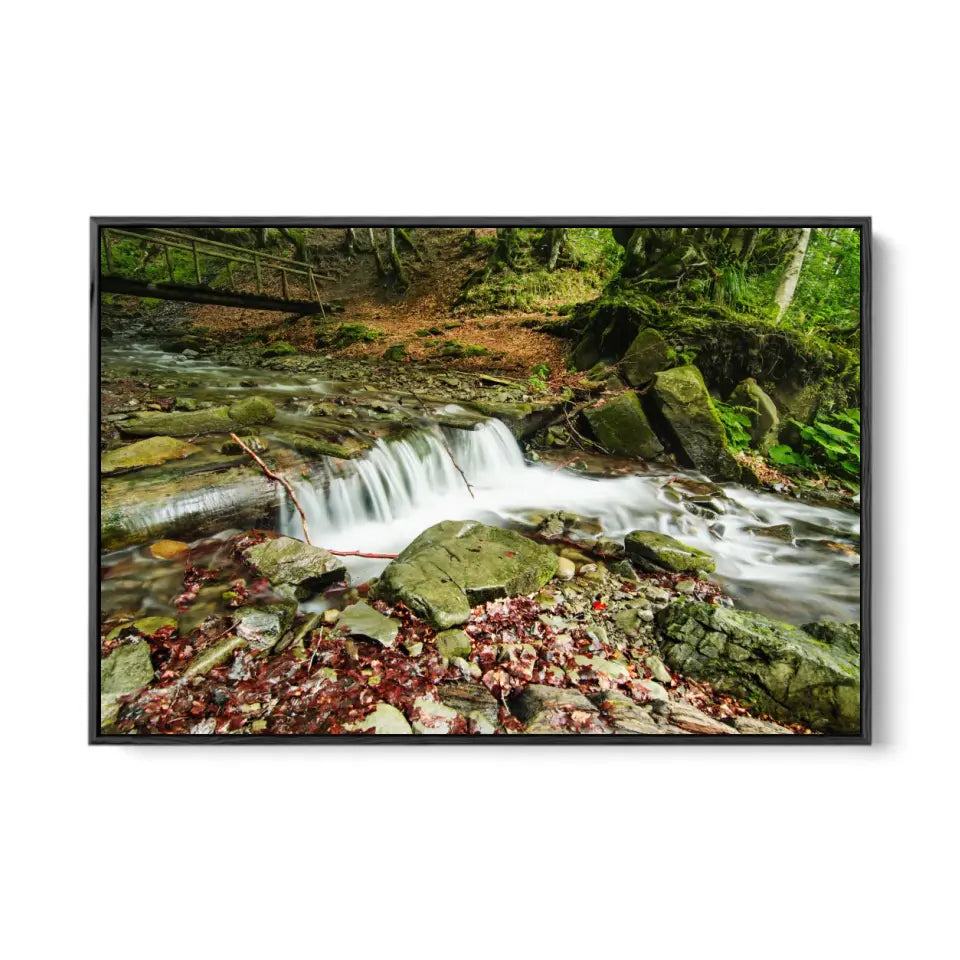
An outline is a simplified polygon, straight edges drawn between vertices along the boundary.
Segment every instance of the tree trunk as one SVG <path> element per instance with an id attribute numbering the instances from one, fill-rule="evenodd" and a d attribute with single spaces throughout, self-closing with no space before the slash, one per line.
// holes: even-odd
<path id="1" fill-rule="evenodd" d="M 410 284 L 404 271 L 396 246 L 396 232 L 395 228 L 387 228 L 387 238 L 388 254 L 400 289 L 404 289 Z"/>
<path id="2" fill-rule="evenodd" d="M 278 227 L 279 232 L 294 246 L 296 258 L 301 262 L 306 262 L 307 258 L 305 238 L 303 233 L 299 232 L 295 234 L 286 228 Z"/>
<path id="3" fill-rule="evenodd" d="M 373 228 L 368 228 L 368 232 L 372 250 L 374 255 L 378 274 L 383 275 L 384 271 L 383 264 L 375 236 Z"/>
<path id="4" fill-rule="evenodd" d="M 346 254 L 351 257 L 355 255 L 357 248 L 357 234 L 355 228 L 348 228 L 345 232 L 343 247 Z"/>
<path id="5" fill-rule="evenodd" d="M 256 248 L 261 249 L 266 248 L 267 236 L 267 228 L 254 228 L 254 240 Z"/>
<path id="6" fill-rule="evenodd" d="M 549 235 L 549 247 L 547 263 L 547 270 L 552 273 L 556 268 L 559 257 L 566 244 L 567 236 L 567 230 L 564 228 L 552 228 L 548 231 Z"/>
<path id="7" fill-rule="evenodd" d="M 496 229 L 498 243 L 492 263 L 503 262 L 512 269 L 516 267 L 515 259 L 518 243 L 518 237 L 516 228 L 498 228 Z"/>
<path id="8" fill-rule="evenodd" d="M 777 321 L 781 319 L 791 304 L 800 275 L 811 232 L 811 228 L 803 228 L 798 233 L 794 247 L 788 255 L 785 267 L 776 291 L 775 300 L 778 308 Z"/>

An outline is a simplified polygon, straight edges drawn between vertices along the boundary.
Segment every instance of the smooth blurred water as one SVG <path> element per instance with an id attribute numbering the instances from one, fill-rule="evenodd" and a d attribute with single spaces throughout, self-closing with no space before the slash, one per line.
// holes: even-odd
<path id="1" fill-rule="evenodd" d="M 712 517 L 697 516 L 676 500 L 667 475 L 592 478 L 550 466 L 526 463 L 514 438 L 501 422 L 489 419 L 472 430 L 437 428 L 401 440 L 379 441 L 366 457 L 321 483 L 301 481 L 294 484 L 315 542 L 334 549 L 384 553 L 397 553 L 425 528 L 443 519 L 476 519 L 500 525 L 523 522 L 531 511 L 566 511 L 597 519 L 608 537 L 620 539 L 633 529 L 648 529 L 670 534 L 710 552 L 717 561 L 717 577 L 742 606 L 797 623 L 824 618 L 859 619 L 859 558 L 854 552 L 859 540 L 859 518 L 855 513 L 805 504 L 735 485 L 724 485 L 725 498 L 717 501 L 725 513 Z M 387 562 L 345 557 L 352 574 L 360 580 L 377 574 Z M 281 509 L 280 529 L 292 536 L 302 536 L 300 519 L 287 501 Z M 753 528 L 790 523 L 794 539 L 784 543 L 752 532 Z M 471 496 L 445 447 L 445 440 L 474 490 Z"/>

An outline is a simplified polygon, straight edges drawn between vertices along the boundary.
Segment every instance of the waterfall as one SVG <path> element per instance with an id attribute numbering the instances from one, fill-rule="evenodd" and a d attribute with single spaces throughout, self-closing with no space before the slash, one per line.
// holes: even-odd
<path id="1" fill-rule="evenodd" d="M 410 432 L 402 438 L 377 442 L 361 459 L 319 462 L 315 476 L 294 484 L 315 542 L 332 549 L 384 553 L 398 553 L 424 529 L 443 519 L 475 519 L 499 525 L 527 522 L 530 513 L 562 510 L 597 519 L 608 537 L 620 538 L 632 529 L 651 529 L 674 535 L 715 555 L 718 576 L 733 595 L 750 598 L 748 606 L 787 619 L 815 618 L 818 614 L 843 619 L 856 618 L 859 600 L 858 557 L 823 547 L 825 541 L 857 539 L 860 517 L 843 511 L 808 505 L 729 484 L 720 516 L 695 514 L 679 502 L 662 474 L 599 479 L 543 465 L 528 464 L 511 432 L 498 420 L 486 420 L 471 430 L 440 427 Z M 777 541 L 754 535 L 758 526 L 789 523 L 802 543 Z M 385 562 L 363 558 L 345 559 L 355 581 L 379 574 Z M 289 536 L 303 536 L 299 516 L 285 497 L 278 527 Z M 451 451 L 473 488 L 472 498 L 451 459 Z"/>

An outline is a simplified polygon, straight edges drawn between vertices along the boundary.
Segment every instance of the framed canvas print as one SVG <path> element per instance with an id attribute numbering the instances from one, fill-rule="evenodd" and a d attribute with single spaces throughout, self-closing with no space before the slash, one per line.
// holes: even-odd
<path id="1" fill-rule="evenodd" d="M 870 218 L 342 219 L 94 218 L 91 223 L 92 326 L 90 739 L 97 743 L 821 743 L 869 743 L 869 458 Z"/>

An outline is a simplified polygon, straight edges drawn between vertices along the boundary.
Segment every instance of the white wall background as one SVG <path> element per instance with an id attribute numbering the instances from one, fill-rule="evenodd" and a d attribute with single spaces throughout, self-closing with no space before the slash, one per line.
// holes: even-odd
<path id="1" fill-rule="evenodd" d="M 945 955 L 955 888 L 956 554 L 957 222 L 956 9 L 946 4 L 711 2 L 610 3 L 256 3 L 22 3 L 6 9 L 0 66 L 4 102 L 2 288 L 4 419 L 3 602 L 4 860 L 10 956 L 291 956 L 421 957 L 760 956 Z M 481 214 L 873 214 L 876 234 L 876 742 L 871 748 L 321 749 L 89 748 L 86 744 L 87 217 L 92 214 Z"/>

